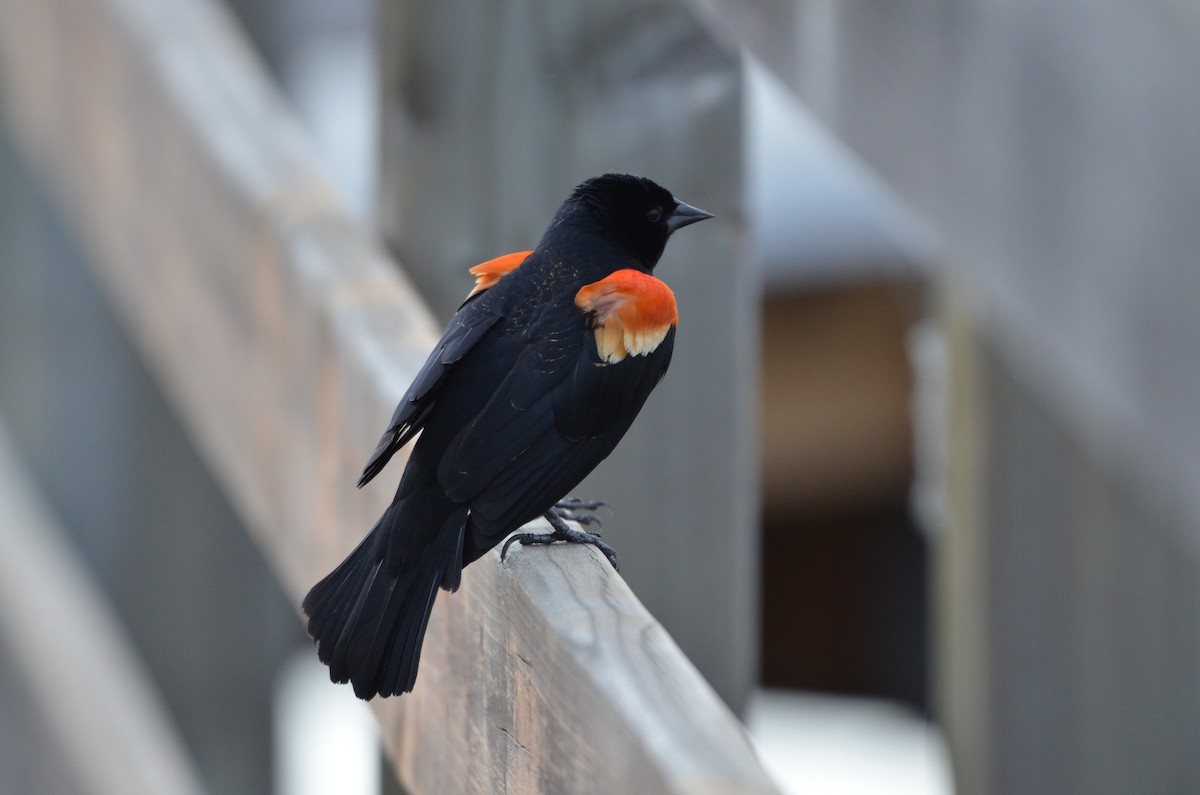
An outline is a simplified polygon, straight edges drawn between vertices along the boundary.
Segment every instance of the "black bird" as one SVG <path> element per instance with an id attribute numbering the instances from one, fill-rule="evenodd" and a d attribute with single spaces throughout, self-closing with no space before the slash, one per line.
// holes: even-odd
<path id="1" fill-rule="evenodd" d="M 560 207 L 536 249 L 498 258 L 471 269 L 478 281 L 402 400 L 359 480 L 360 488 L 376 476 L 396 452 L 421 432 L 390 507 L 349 557 L 310 591 L 303 603 L 310 633 L 334 682 L 351 682 L 357 697 L 389 696 L 413 690 L 424 635 L 438 587 L 455 591 L 463 569 L 525 523 L 544 515 L 555 532 L 513 536 L 526 544 L 563 540 L 595 544 L 616 564 L 616 554 L 594 534 L 572 530 L 562 521 L 596 505 L 561 499 L 610 454 L 668 368 L 678 319 L 673 292 L 652 274 L 672 231 L 713 216 L 680 201 L 649 179 L 611 173 L 583 182 Z"/>

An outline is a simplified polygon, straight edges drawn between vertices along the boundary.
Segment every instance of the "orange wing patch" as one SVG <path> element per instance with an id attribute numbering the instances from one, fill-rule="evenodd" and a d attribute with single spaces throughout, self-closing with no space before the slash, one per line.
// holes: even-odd
<path id="1" fill-rule="evenodd" d="M 484 262 L 469 269 L 470 273 L 476 278 L 476 282 L 468 298 L 493 286 L 497 283 L 506 275 L 517 267 L 530 255 L 533 251 L 523 251 L 509 254 Z"/>
<path id="2" fill-rule="evenodd" d="M 591 315 L 599 354 L 606 364 L 620 362 L 627 356 L 647 355 L 657 349 L 678 321 L 677 308 L 673 293 L 665 283 L 638 270 L 626 269 L 615 272 L 601 280 L 583 287 L 576 294 L 575 305 Z"/>

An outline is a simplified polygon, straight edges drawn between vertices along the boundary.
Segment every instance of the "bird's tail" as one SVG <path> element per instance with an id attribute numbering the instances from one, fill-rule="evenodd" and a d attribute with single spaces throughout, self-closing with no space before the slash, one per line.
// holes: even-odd
<path id="1" fill-rule="evenodd" d="M 370 533 L 338 567 L 310 590 L 302 605 L 309 618 L 308 631 L 317 643 L 319 659 L 330 667 L 330 679 L 337 683 L 351 682 L 357 696 L 364 699 L 410 692 L 415 684 L 422 643 L 438 587 L 455 590 L 461 580 L 462 560 L 461 552 L 467 509 L 456 507 L 448 518 L 443 516 L 436 535 L 425 535 L 430 543 L 415 548 L 404 543 L 404 539 L 418 534 L 406 534 L 400 523 L 412 520 L 403 500 L 392 504 Z"/>

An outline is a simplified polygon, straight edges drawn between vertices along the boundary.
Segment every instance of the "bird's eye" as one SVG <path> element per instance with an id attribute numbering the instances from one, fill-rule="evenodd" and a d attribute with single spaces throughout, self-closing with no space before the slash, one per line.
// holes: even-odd
<path id="1" fill-rule="evenodd" d="M 646 217 L 649 222 L 656 223 L 660 221 L 663 215 L 663 208 L 661 205 L 657 205 L 646 213 Z"/>

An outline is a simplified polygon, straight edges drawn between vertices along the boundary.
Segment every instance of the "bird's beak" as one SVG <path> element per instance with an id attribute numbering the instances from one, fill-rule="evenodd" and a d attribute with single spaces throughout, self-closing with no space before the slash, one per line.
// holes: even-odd
<path id="1" fill-rule="evenodd" d="M 667 219 L 667 225 L 670 233 L 690 224 L 714 217 L 713 214 L 687 204 L 676 199 L 677 206 L 674 211 Z"/>

